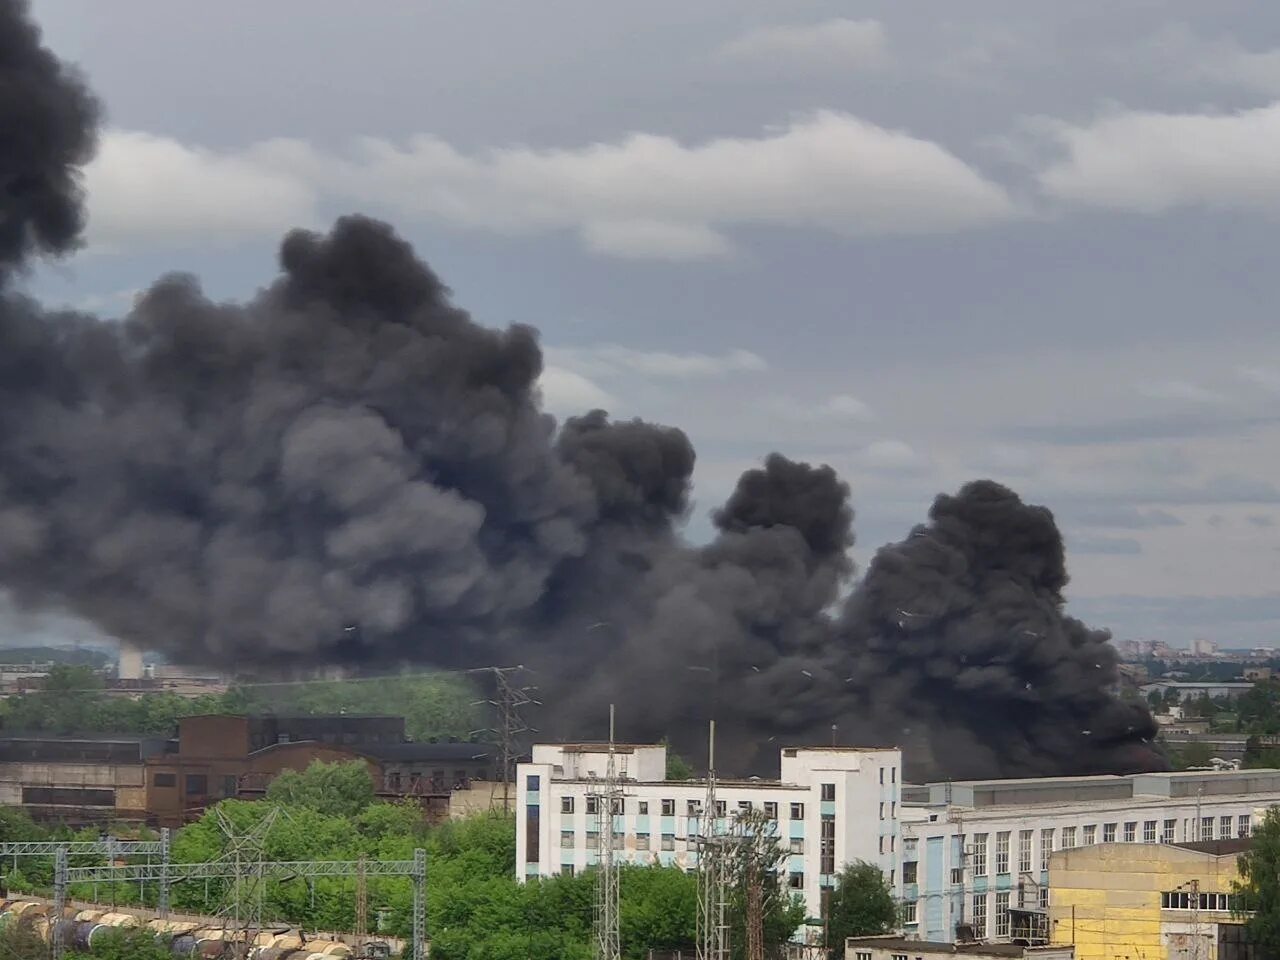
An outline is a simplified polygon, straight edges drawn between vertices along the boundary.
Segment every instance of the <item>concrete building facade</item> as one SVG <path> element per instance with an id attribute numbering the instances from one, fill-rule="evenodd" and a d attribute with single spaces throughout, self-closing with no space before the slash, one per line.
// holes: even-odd
<path id="1" fill-rule="evenodd" d="M 1050 883 L 1054 893 L 1049 916 L 1054 942 L 1074 944 L 1078 960 L 1109 960 L 1122 956 L 1155 960 L 1240 960 L 1251 955 L 1232 891 L 1239 855 L 1249 844 L 1248 839 L 1184 844 L 1154 844 L 1135 847 L 1122 844 L 1106 844 L 1054 852 L 1050 861 Z"/>
<path id="2" fill-rule="evenodd" d="M 990 944 L 984 943 L 958 944 L 907 939 L 900 937 L 872 937 L 849 938 L 845 941 L 844 960 L 942 960 L 946 958 L 963 957 L 972 960 L 1074 960 L 1075 952 L 1072 946 L 1027 946 L 1011 944 Z"/>
<path id="3" fill-rule="evenodd" d="M 782 749 L 780 779 L 717 780 L 717 800 L 722 829 L 737 810 L 759 809 L 776 822 L 778 836 L 791 853 L 783 869 L 788 888 L 804 896 L 811 917 L 821 916 L 824 894 L 843 865 L 858 859 L 878 865 L 896 891 L 901 892 L 898 816 L 901 803 L 901 750 L 802 746 Z M 522 878 L 577 872 L 598 862 L 599 840 L 596 799 L 607 771 L 608 747 L 601 744 L 534 745 L 531 761 L 517 767 L 517 877 Z M 613 822 L 619 845 L 616 855 L 624 862 L 696 869 L 698 855 L 688 841 L 700 833 L 707 785 L 703 780 L 666 781 L 666 748 L 659 745 L 615 744 L 616 767 L 625 795 Z"/>
<path id="4" fill-rule="evenodd" d="M 1048 938 L 1047 924 L 1055 896 L 1049 865 L 1054 852 L 1102 844 L 1159 845 L 1250 836 L 1258 810 L 1280 802 L 1280 770 L 1250 770 L 943 783 L 908 788 L 902 815 L 903 900 L 906 934 L 942 942 L 963 939 L 1006 941 L 1020 935 L 1033 940 Z"/>

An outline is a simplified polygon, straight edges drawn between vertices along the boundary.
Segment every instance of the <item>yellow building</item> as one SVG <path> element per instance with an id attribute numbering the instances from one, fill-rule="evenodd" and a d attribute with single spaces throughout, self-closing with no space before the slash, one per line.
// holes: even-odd
<path id="1" fill-rule="evenodd" d="M 1249 839 L 1171 844 L 1100 844 L 1053 852 L 1049 872 L 1050 903 L 1049 926 L 1054 944 L 1075 944 L 1077 960 L 1229 960 L 1230 949 L 1219 958 L 1219 925 L 1238 925 L 1242 920 L 1233 913 L 1232 883 L 1237 877 L 1237 860 L 1250 843 Z"/>

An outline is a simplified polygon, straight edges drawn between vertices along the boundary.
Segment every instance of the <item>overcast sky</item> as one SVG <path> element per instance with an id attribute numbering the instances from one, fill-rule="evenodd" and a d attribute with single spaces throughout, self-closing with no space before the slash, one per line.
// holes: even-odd
<path id="1" fill-rule="evenodd" d="M 934 494 L 987 475 L 1054 509 L 1069 541 L 1071 611 L 1118 636 L 1272 645 L 1280 635 L 1280 339 L 1274 318 L 1280 285 L 1275 259 L 1280 196 L 1280 6 L 1235 0 L 868 2 L 721 0 L 621 4 L 584 0 L 384 0 L 362 4 L 324 0 L 35 0 L 50 45 L 81 65 L 108 107 L 108 128 L 86 179 L 91 217 L 86 250 L 31 281 L 42 298 L 120 315 L 134 293 L 168 270 L 196 272 L 214 297 L 242 298 L 273 276 L 275 243 L 286 229 L 358 210 L 392 219 L 482 323 L 538 325 L 547 351 L 546 404 L 561 415 L 592 407 L 683 426 L 698 448 L 693 538 L 741 471 L 772 450 L 833 464 L 853 486 L 860 563 L 922 519 Z"/>

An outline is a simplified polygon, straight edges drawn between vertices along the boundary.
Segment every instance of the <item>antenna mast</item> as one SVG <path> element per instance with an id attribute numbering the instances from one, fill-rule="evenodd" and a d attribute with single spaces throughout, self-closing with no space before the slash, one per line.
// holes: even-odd
<path id="1" fill-rule="evenodd" d="M 609 735 L 607 769 L 602 791 L 596 795 L 597 835 L 600 848 L 596 884 L 595 935 L 595 957 L 599 960 L 620 960 L 619 913 L 619 865 L 614 855 L 616 843 L 615 816 L 621 814 L 622 794 L 617 770 L 615 736 L 615 709 L 612 703 L 609 709 Z"/>
<path id="2" fill-rule="evenodd" d="M 698 853 L 697 960 L 729 960 L 728 926 L 726 921 L 728 885 L 727 878 L 728 866 L 725 846 L 729 838 L 720 832 L 719 826 L 714 753 L 715 721 L 711 720 L 709 726 L 707 789 L 697 840 Z"/>

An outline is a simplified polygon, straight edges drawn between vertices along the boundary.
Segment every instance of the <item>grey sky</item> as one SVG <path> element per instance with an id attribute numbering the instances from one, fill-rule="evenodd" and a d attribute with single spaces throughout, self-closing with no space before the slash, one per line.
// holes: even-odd
<path id="1" fill-rule="evenodd" d="M 773 449 L 832 463 L 854 486 L 859 560 L 921 519 L 934 493 L 988 474 L 1055 510 L 1069 539 L 1073 611 L 1121 636 L 1272 644 L 1280 621 L 1280 359 L 1273 315 L 1280 282 L 1272 265 L 1280 187 L 1280 10 L 1247 2 L 791 2 L 417 2 L 37 0 L 34 10 L 56 50 L 81 64 L 107 105 L 110 128 L 90 176 L 90 248 L 32 282 L 42 297 L 120 314 L 135 291 L 169 269 L 196 271 L 214 296 L 241 297 L 271 276 L 275 242 L 286 228 L 359 208 L 392 219 L 484 323 L 533 322 L 548 349 L 547 403 L 563 414 L 592 404 L 685 427 L 699 451 L 694 537 L 740 470 Z"/>

